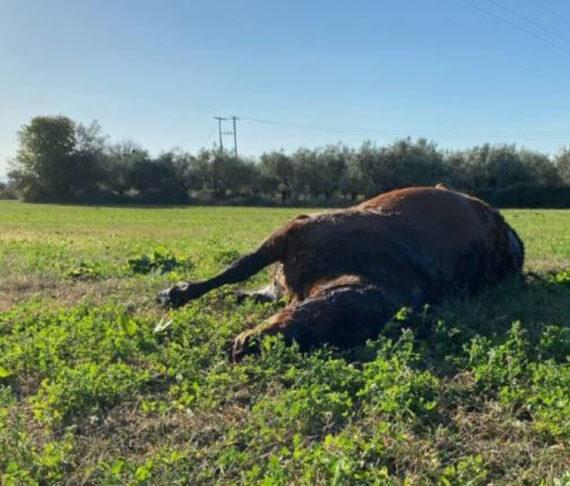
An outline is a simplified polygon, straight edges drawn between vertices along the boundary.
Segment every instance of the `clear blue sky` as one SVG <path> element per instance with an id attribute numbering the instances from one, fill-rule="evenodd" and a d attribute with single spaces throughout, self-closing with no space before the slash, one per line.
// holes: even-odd
<path id="1" fill-rule="evenodd" d="M 233 115 L 279 122 L 283 125 L 243 120 L 239 125 L 240 151 L 251 156 L 272 148 L 294 149 L 301 145 L 314 146 L 340 141 L 357 146 L 364 138 L 384 143 L 398 136 L 427 136 L 445 147 L 469 146 L 486 140 L 512 142 L 553 153 L 570 139 L 570 2 L 566 0 L 467 0 L 492 14 L 487 14 L 461 0 L 347 0 L 343 1 L 273 0 L 134 1 L 114 0 L 1 0 L 0 11 L 0 176 L 6 169 L 5 158 L 15 155 L 18 128 L 36 114 L 64 114 L 86 123 L 96 118 L 112 141 L 131 138 L 155 153 L 176 146 L 193 151 L 216 141 L 214 115 Z M 500 8 L 500 4 L 533 23 Z M 518 29 L 528 29 L 546 42 Z M 542 5 L 558 13 L 552 16 Z"/>

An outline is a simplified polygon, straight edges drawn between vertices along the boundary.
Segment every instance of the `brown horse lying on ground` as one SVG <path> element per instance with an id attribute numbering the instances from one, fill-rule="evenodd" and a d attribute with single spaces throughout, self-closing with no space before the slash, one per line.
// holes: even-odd
<path id="1" fill-rule="evenodd" d="M 427 303 L 434 303 L 447 296 L 459 296 L 479 291 L 483 287 L 521 272 L 524 258 L 524 247 L 518 236 L 498 212 L 479 200 L 439 185 L 435 187 L 413 187 L 382 194 L 349 209 L 298 217 L 268 237 L 257 250 L 236 261 L 220 274 L 209 280 L 175 286 L 160 293 L 158 299 L 164 305 L 179 306 L 223 285 L 243 281 L 272 263 L 280 262 L 281 266 L 275 284 L 257 293 L 248 294 L 261 299 L 277 298 L 281 290 L 292 299 L 289 305 L 260 325 L 241 334 L 234 341 L 232 354 L 234 361 L 255 350 L 256 336 L 282 333 L 287 341 L 296 341 L 303 350 L 326 342 L 344 349 L 364 342 L 377 336 L 384 324 L 404 305 L 417 309 Z"/>

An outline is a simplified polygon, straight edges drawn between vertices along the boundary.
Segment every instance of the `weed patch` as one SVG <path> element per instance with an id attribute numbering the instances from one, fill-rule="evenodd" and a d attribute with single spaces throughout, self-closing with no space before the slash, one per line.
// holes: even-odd
<path id="1" fill-rule="evenodd" d="M 82 261 L 76 266 L 67 272 L 67 276 L 73 279 L 92 279 L 100 277 L 102 274 L 102 270 L 100 265 L 96 263 Z"/>
<path id="2" fill-rule="evenodd" d="M 133 273 L 145 274 L 152 273 L 164 274 L 180 268 L 191 269 L 192 263 L 187 259 L 182 257 L 178 257 L 164 246 L 158 246 L 153 250 L 151 254 L 145 254 L 136 256 L 129 259 L 127 267 Z"/>

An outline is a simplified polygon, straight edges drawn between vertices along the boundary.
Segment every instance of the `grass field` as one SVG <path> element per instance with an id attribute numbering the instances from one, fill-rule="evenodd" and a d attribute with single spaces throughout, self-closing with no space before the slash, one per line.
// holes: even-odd
<path id="1" fill-rule="evenodd" d="M 175 280 L 208 277 L 260 242 L 272 230 L 303 210 L 250 208 L 111 208 L 31 205 L 0 200 L 0 484 L 370 484 L 570 484 L 570 271 L 570 211 L 505 210 L 508 221 L 518 230 L 527 247 L 527 280 L 504 284 L 466 302 L 451 302 L 414 316 L 403 310 L 376 341 L 341 354 L 327 348 L 305 355 L 275 339 L 264 341 L 262 355 L 234 366 L 227 363 L 226 349 L 229 338 L 273 313 L 279 305 L 247 303 L 238 307 L 229 288 L 220 289 L 178 311 L 163 311 L 154 304 L 155 293 Z M 269 278 L 267 270 L 245 284 L 255 288 Z M 157 324 L 171 321 L 167 328 L 154 333 Z"/>

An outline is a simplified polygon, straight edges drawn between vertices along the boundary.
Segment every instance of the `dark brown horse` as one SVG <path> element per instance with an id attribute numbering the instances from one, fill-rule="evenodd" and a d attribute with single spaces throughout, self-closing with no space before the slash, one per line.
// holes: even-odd
<path id="1" fill-rule="evenodd" d="M 282 333 L 287 341 L 296 341 L 303 350 L 326 342 L 343 349 L 358 344 L 378 335 L 384 324 L 403 306 L 418 308 L 427 303 L 434 303 L 447 296 L 459 296 L 476 292 L 485 286 L 522 272 L 524 246 L 518 236 L 498 212 L 480 200 L 448 189 L 444 186 L 407 188 L 383 194 L 348 209 L 307 216 L 299 216 L 269 236 L 258 249 L 235 262 L 220 274 L 206 281 L 182 284 L 160 292 L 159 301 L 165 305 L 179 306 L 223 285 L 243 281 L 270 264 L 278 262 L 282 265 L 274 283 L 263 291 L 251 295 L 261 298 L 273 298 L 280 289 L 291 297 L 289 305 L 260 325 L 239 335 L 234 342 L 232 354 L 234 361 L 255 350 L 255 336 Z"/>

